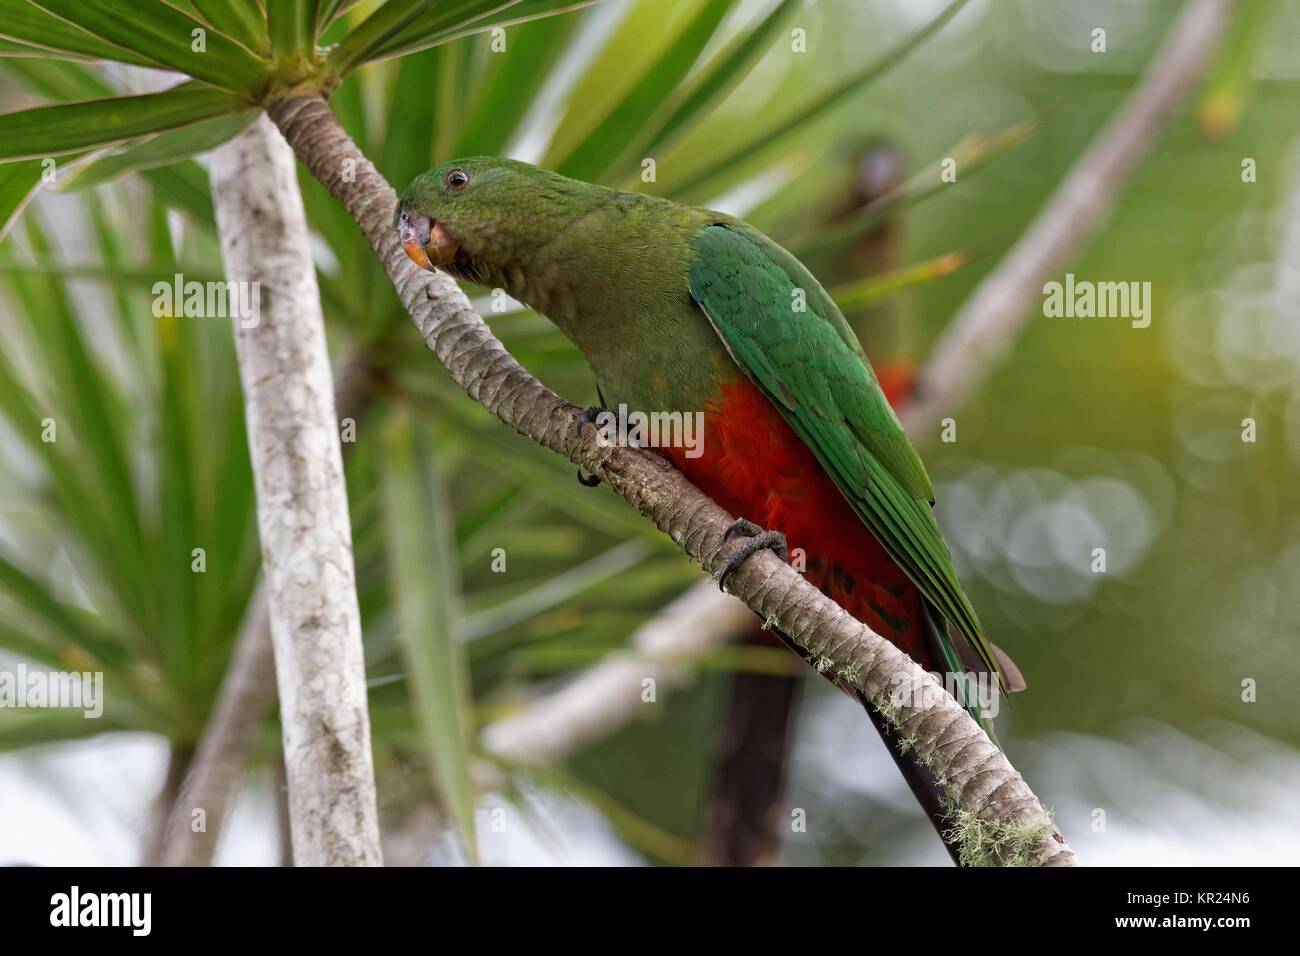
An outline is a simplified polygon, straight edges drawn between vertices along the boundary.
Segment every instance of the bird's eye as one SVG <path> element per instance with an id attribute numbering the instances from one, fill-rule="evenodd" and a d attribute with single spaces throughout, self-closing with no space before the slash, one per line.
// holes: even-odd
<path id="1" fill-rule="evenodd" d="M 444 182 L 447 187 L 454 190 L 460 189 L 466 186 L 470 180 L 470 175 L 463 169 L 457 168 L 449 171 L 445 176 Z"/>

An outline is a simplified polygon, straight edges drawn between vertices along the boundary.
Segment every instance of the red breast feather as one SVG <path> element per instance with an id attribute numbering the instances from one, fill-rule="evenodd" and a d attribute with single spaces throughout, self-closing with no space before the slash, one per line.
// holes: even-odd
<path id="1" fill-rule="evenodd" d="M 846 610 L 918 659 L 927 669 L 933 663 L 923 658 L 923 619 L 919 592 L 858 517 L 816 458 L 767 398 L 748 379 L 738 378 L 720 387 L 720 398 L 707 407 L 701 456 L 687 459 L 682 448 L 661 449 L 694 484 L 730 513 L 786 535 L 793 558 L 800 548 L 806 558 L 806 577 Z"/>

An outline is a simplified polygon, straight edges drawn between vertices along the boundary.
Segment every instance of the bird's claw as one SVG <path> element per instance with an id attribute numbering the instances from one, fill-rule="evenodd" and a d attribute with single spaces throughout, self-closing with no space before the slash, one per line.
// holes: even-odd
<path id="1" fill-rule="evenodd" d="M 738 519 L 728 527 L 723 536 L 724 542 L 735 536 L 741 536 L 746 539 L 728 558 L 718 578 L 719 590 L 725 590 L 726 579 L 741 565 L 756 553 L 763 550 L 771 550 L 784 562 L 789 561 L 788 544 L 785 534 L 779 532 L 766 530 L 755 523 L 746 519 Z"/>
<path id="2" fill-rule="evenodd" d="M 576 421 L 576 428 L 580 434 L 586 425 L 595 425 L 598 416 L 606 410 L 598 406 L 590 406 L 583 410 Z M 580 466 L 577 470 L 577 481 L 585 487 L 597 487 L 602 481 L 597 475 L 586 473 Z"/>

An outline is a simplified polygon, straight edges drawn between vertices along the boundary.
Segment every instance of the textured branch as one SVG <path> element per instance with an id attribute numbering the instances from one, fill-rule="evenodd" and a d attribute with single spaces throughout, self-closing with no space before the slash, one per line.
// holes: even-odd
<path id="1" fill-rule="evenodd" d="M 973 393 L 1010 348 L 1046 283 L 1094 231 L 1105 221 L 1121 189 L 1159 137 L 1175 109 L 1206 68 L 1217 45 L 1224 35 L 1233 0 L 1193 0 L 1187 3 L 1135 89 L 1086 150 L 1003 261 L 980 284 L 949 325 L 915 383 L 912 400 L 901 409 L 900 417 L 913 437 L 926 434 Z"/>
<path id="2" fill-rule="evenodd" d="M 465 391 L 516 430 L 603 479 L 711 573 L 718 573 L 736 544 L 722 538 L 732 519 L 658 455 L 640 449 L 600 446 L 594 426 L 578 429 L 579 410 L 530 376 L 498 342 L 450 277 L 417 269 L 401 250 L 391 224 L 397 196 L 317 97 L 295 97 L 272 104 L 268 111 L 300 159 L 358 222 L 427 345 Z M 793 639 L 827 678 L 853 686 L 900 728 L 951 799 L 970 861 L 1070 865 L 1075 857 L 1024 780 L 960 705 L 908 656 L 849 615 L 772 553 L 764 552 L 747 562 L 728 579 L 734 595 Z"/>
<path id="3" fill-rule="evenodd" d="M 294 860 L 297 865 L 377 865 L 381 862 L 359 611 L 356 597 L 348 507 L 324 325 L 293 158 L 265 116 L 243 134 L 212 153 L 211 183 L 227 278 L 236 283 L 259 283 L 260 322 L 236 321 L 236 344 L 244 395 L 284 741 Z"/>

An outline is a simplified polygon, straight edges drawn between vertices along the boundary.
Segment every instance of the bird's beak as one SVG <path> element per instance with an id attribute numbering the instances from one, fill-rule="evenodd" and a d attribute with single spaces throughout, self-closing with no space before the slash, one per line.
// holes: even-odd
<path id="1" fill-rule="evenodd" d="M 451 263 L 459 246 L 442 225 L 433 221 L 427 216 L 413 213 L 404 207 L 399 210 L 397 221 L 398 237 L 408 256 L 421 268 L 432 271 L 435 266 L 445 266 Z"/>

